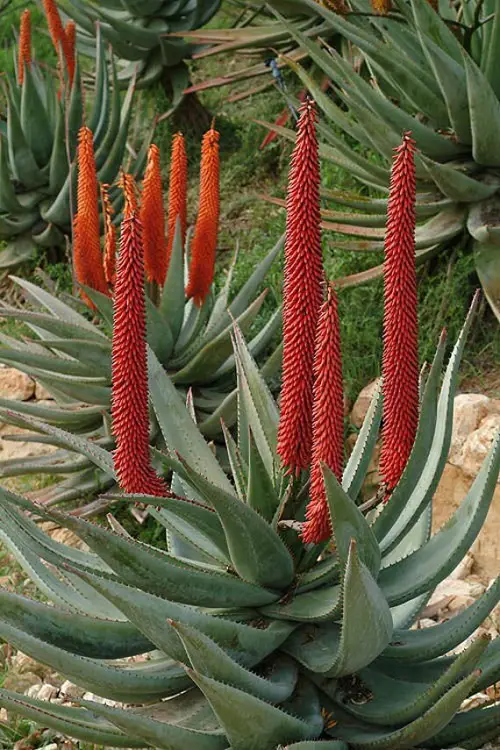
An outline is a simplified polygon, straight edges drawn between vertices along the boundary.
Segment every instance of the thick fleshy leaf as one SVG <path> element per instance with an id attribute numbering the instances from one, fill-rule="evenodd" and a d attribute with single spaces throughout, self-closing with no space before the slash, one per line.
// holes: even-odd
<path id="1" fill-rule="evenodd" d="M 163 750 L 225 750 L 228 742 L 222 731 L 217 728 L 217 722 L 206 702 L 198 691 L 192 690 L 170 700 L 142 709 L 129 710 L 83 701 L 82 704 L 124 731 L 147 741 L 148 745 Z"/>
<path id="2" fill-rule="evenodd" d="M 209 501 L 216 511 L 224 529 L 232 565 L 243 579 L 270 588 L 285 588 L 291 584 L 294 574 L 294 564 L 290 554 L 277 532 L 256 512 L 248 505 L 240 502 L 232 493 L 228 493 L 211 484 L 203 477 L 186 467 L 189 481 L 198 492 Z"/>
<path id="3" fill-rule="evenodd" d="M 61 733 L 92 744 L 128 748 L 147 748 L 146 742 L 124 734 L 110 723 L 104 720 L 91 710 L 64 706 L 28 697 L 1 688 L 0 693 L 0 705 L 7 710 L 15 714 L 19 714 L 32 721 Z"/>
<path id="4" fill-rule="evenodd" d="M 184 647 L 191 666 L 198 673 L 235 687 L 263 700 L 272 703 L 281 703 L 290 698 L 296 685 L 298 674 L 297 665 L 287 657 L 274 660 L 269 677 L 265 679 L 243 667 L 233 659 L 219 646 L 210 638 L 188 625 L 170 621 L 169 623 L 179 635 Z"/>
<path id="5" fill-rule="evenodd" d="M 331 677 L 339 677 L 354 673 L 371 663 L 384 649 L 390 641 L 393 627 L 390 610 L 381 592 L 369 571 L 358 558 L 356 542 L 352 540 L 350 547 L 346 570 L 342 587 L 342 620 L 340 628 L 337 624 L 328 624 L 299 630 L 292 634 L 283 648 L 311 671 Z"/>
<path id="6" fill-rule="evenodd" d="M 238 655 L 239 661 L 249 667 L 258 663 L 279 647 L 296 626 L 290 623 L 261 619 L 260 623 L 263 627 L 254 627 L 243 622 L 232 620 L 230 612 L 227 617 L 215 616 L 193 607 L 166 600 L 106 577 L 80 572 L 79 576 L 119 608 L 136 627 L 161 650 L 173 658 L 181 661 L 186 657 L 176 633 L 168 624 L 167 620 L 174 620 L 192 626 L 212 639 L 227 651 Z"/>
<path id="7" fill-rule="evenodd" d="M 327 500 L 331 521 L 337 556 L 342 569 L 346 568 L 351 553 L 351 542 L 355 539 L 359 561 L 365 565 L 372 575 L 376 578 L 380 568 L 381 558 L 380 549 L 374 534 L 365 518 L 353 501 L 344 491 L 333 473 L 327 466 L 322 467 Z"/>
<path id="8" fill-rule="evenodd" d="M 188 674 L 203 692 L 218 718 L 234 750 L 274 750 L 276 744 L 285 741 L 315 738 L 321 730 L 316 721 L 309 723 L 247 693 L 200 674 L 190 669 Z"/>

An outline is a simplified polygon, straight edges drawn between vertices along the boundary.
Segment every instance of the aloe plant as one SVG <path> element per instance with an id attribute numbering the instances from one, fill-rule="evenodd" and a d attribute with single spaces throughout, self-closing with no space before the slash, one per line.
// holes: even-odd
<path id="1" fill-rule="evenodd" d="M 101 27 L 104 37 L 109 41 L 121 62 L 117 80 L 126 83 L 137 76 L 139 86 L 147 87 L 162 77 L 169 82 L 169 86 L 174 92 L 174 101 L 189 84 L 189 72 L 185 60 L 191 57 L 196 47 L 182 39 L 169 35 L 202 27 L 215 15 L 220 6 L 220 0 L 180 0 L 176 2 L 169 0 L 148 0 L 141 2 L 134 0 L 94 2 L 94 0 L 60 0 L 59 5 L 65 13 L 77 22 L 79 34 L 78 46 L 85 55 L 93 57 L 93 39 L 97 23 Z"/>
<path id="2" fill-rule="evenodd" d="M 281 23 L 331 82 L 337 101 L 322 93 L 313 78 L 292 60 L 287 60 L 316 99 L 326 118 L 321 126 L 323 156 L 346 169 L 359 180 L 384 195 L 389 185 L 388 161 L 403 129 L 411 130 L 419 150 L 417 157 L 418 198 L 417 256 L 419 263 L 465 234 L 474 255 L 478 276 L 494 313 L 500 318 L 500 267 L 498 248 L 498 127 L 499 123 L 498 32 L 496 5 L 439 3 L 439 14 L 424 0 L 397 0 L 388 15 L 374 16 L 367 0 L 356 0 L 351 5 L 357 15 L 344 17 L 311 0 L 299 0 L 304 9 L 316 9 L 331 32 L 340 34 L 359 49 L 371 75 L 368 81 L 334 50 L 313 40 L 281 15 Z M 335 190 L 323 194 L 340 207 L 322 212 L 326 227 L 352 238 L 337 243 L 337 248 L 369 253 L 382 250 L 387 199 Z M 341 280 L 342 285 L 362 283 L 382 275 L 381 265 Z M 271 126 L 273 130 L 293 140 L 292 131 Z M 339 132 L 349 135 L 348 143 Z"/>
<path id="3" fill-rule="evenodd" d="M 232 329 L 238 376 L 238 438 L 225 433 L 232 474 L 228 477 L 198 429 L 171 380 L 152 351 L 148 354 L 150 398 L 168 449 L 150 457 L 141 452 L 143 492 L 120 497 L 146 504 L 166 531 L 168 552 L 134 540 L 115 524 L 115 531 L 43 507 L 4 489 L 0 490 L 0 537 L 54 605 L 41 604 L 16 594 L 0 591 L 0 635 L 12 645 L 57 670 L 84 688 L 128 707 L 80 699 L 78 707 L 55 705 L 0 689 L 0 705 L 84 741 L 115 747 L 208 750 L 349 750 L 401 750 L 405 748 L 476 748 L 498 734 L 499 705 L 460 710 L 463 700 L 500 678 L 500 643 L 479 636 L 458 654 L 455 650 L 471 635 L 500 599 L 500 578 L 495 581 L 479 600 L 447 622 L 425 629 L 409 629 L 436 586 L 452 571 L 472 544 L 486 518 L 500 468 L 500 439 L 496 440 L 466 499 L 446 525 L 430 537 L 432 501 L 450 443 L 455 385 L 474 305 L 440 382 L 445 345 L 442 339 L 423 389 L 418 428 L 411 454 L 388 500 L 376 515 L 358 504 L 359 492 L 377 436 L 382 413 L 382 391 L 377 392 L 341 479 L 323 462 L 320 509 L 334 547 L 304 541 L 304 527 L 311 521 L 306 471 L 292 478 L 278 448 L 277 434 L 286 426 L 237 325 Z M 116 309 L 121 311 L 127 288 L 124 269 L 141 270 L 137 216 L 129 215 L 117 270 Z M 58 431 L 60 442 L 75 447 L 108 474 L 122 474 L 122 465 L 101 447 Z M 322 344 L 337 338 L 331 293 L 320 309 L 315 366 L 327 365 Z M 72 530 L 89 546 L 87 553 L 56 543 L 35 524 L 37 518 L 50 519 Z M 119 390 L 146 376 L 146 345 L 128 329 L 138 371 L 115 370 L 114 388 Z M 118 402 L 112 419 L 123 450 L 137 442 L 137 433 L 123 430 L 123 416 L 143 418 L 146 400 L 133 406 Z M 331 372 L 315 382 L 315 399 L 326 394 L 335 402 L 343 395 L 328 388 Z M 313 443 L 322 432 L 317 399 L 312 413 Z M 169 488 L 151 475 L 150 459 L 161 474 L 172 473 Z M 122 319 L 114 341 L 124 343 L 127 329 Z M 285 324 L 292 330 L 294 311 L 285 309 Z M 293 241 L 285 262 L 294 264 L 295 248 Z M 146 661 L 123 661 L 139 654 L 147 654 Z"/>
<path id="4" fill-rule="evenodd" d="M 84 116 L 84 100 L 79 66 L 77 61 L 73 83 L 67 95 L 59 97 L 56 84 L 51 74 L 41 70 L 35 62 L 24 65 L 22 86 L 9 76 L 3 77 L 7 121 L 0 126 L 0 236 L 7 244 L 0 252 L 0 270 L 8 270 L 33 258 L 38 249 L 65 257 L 66 237 L 71 234 L 72 208 L 75 199 L 76 169 L 72 163 L 76 150 L 78 132 L 85 118 L 94 131 L 94 143 L 99 178 L 102 182 L 114 183 L 124 163 L 127 139 L 130 135 L 130 124 L 134 94 L 133 81 L 122 101 L 116 81 L 116 72 L 113 60 L 107 64 L 101 36 L 96 41 L 97 75 L 96 84 L 90 112 Z M 137 156 L 129 168 L 138 177 L 142 175 L 152 132 L 145 137 Z M 111 195 L 115 211 L 119 213 L 122 203 L 122 193 L 114 188 Z"/>

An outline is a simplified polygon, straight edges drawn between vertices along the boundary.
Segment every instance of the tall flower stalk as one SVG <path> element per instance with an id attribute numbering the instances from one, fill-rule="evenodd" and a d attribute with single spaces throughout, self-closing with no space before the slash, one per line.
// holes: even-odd
<path id="1" fill-rule="evenodd" d="M 76 279 L 79 284 L 87 286 L 104 294 L 109 294 L 104 272 L 100 242 L 100 230 L 98 196 L 98 185 L 92 132 L 87 126 L 82 126 L 79 132 L 77 153 L 78 173 L 77 198 L 77 212 L 74 219 L 73 228 L 73 260 Z M 91 308 L 95 308 L 93 303 L 82 289 L 81 296 Z"/>
<path id="2" fill-rule="evenodd" d="M 51 39 L 54 47 L 58 56 L 63 58 L 69 70 L 69 63 L 71 56 L 69 49 L 68 39 L 65 32 L 55 0 L 42 0 Z"/>
<path id="3" fill-rule="evenodd" d="M 104 272 L 106 281 L 110 287 L 114 287 L 116 272 L 116 230 L 112 219 L 114 211 L 109 196 L 109 185 L 101 184 L 100 188 L 102 209 L 103 209 L 104 221 Z"/>
<path id="4" fill-rule="evenodd" d="M 72 85 L 74 77 L 76 62 L 76 25 L 74 21 L 69 20 L 64 29 L 64 32 L 66 40 L 66 61 L 70 86 Z"/>
<path id="5" fill-rule="evenodd" d="M 19 85 L 23 85 L 25 70 L 25 66 L 29 66 L 31 63 L 31 14 L 29 9 L 26 9 L 21 16 L 19 41 L 18 58 L 18 79 Z"/>
<path id="6" fill-rule="evenodd" d="M 415 256 L 415 214 L 416 184 L 414 159 L 415 145 L 410 133 L 405 133 L 401 145 L 396 149 L 392 168 L 385 243 L 384 284 L 384 321 L 382 370 L 384 395 L 382 441 L 380 464 L 381 477 L 389 494 L 400 479 L 412 449 L 418 424 L 419 406 L 419 383 L 417 291 Z"/>
<path id="7" fill-rule="evenodd" d="M 180 219 L 182 245 L 184 248 L 187 226 L 187 175 L 188 165 L 186 149 L 184 137 L 182 133 L 177 133 L 173 138 L 171 155 L 169 189 L 167 232 L 168 241 L 167 250 L 167 269 L 170 260 L 175 234 L 177 218 Z"/>
<path id="8" fill-rule="evenodd" d="M 197 306 L 201 306 L 209 293 L 214 278 L 220 209 L 220 175 L 219 152 L 219 134 L 213 126 L 204 136 L 202 146 L 199 211 L 191 247 L 191 259 L 189 273 L 189 281 L 186 290 L 186 296 L 193 299 Z"/>
<path id="9" fill-rule="evenodd" d="M 114 463 L 120 487 L 126 492 L 165 496 L 169 494 L 165 484 L 156 474 L 151 464 L 149 441 L 148 380 L 147 362 L 145 290 L 142 229 L 136 210 L 130 205 L 126 205 L 124 219 L 121 226 L 120 248 L 117 266 L 114 293 L 114 308 L 112 350 L 112 427 L 117 446 L 114 455 Z"/>
<path id="10" fill-rule="evenodd" d="M 293 153 L 288 187 L 283 310 L 283 373 L 278 440 L 278 452 L 284 466 L 297 475 L 310 465 L 312 442 L 313 366 L 316 330 L 323 296 L 322 291 L 323 270 L 322 265 L 320 199 L 320 172 L 316 126 L 317 113 L 314 103 L 308 99 L 301 105 L 296 145 Z"/>
<path id="11" fill-rule="evenodd" d="M 340 329 L 337 296 L 333 287 L 329 286 L 327 297 L 321 308 L 317 332 L 314 365 L 314 383 L 312 459 L 311 464 L 310 500 L 306 512 L 306 522 L 301 530 L 304 543 L 318 543 L 328 540 L 331 534 L 331 525 L 327 504 L 322 469 L 322 464 L 328 466 L 340 482 L 342 478 L 344 459 L 344 405 Z"/>
<path id="12" fill-rule="evenodd" d="M 143 184 L 140 214 L 140 218 L 143 229 L 143 236 L 145 271 L 148 281 L 156 282 L 159 286 L 164 286 L 167 270 L 167 258 L 165 234 L 165 213 L 164 209 L 160 162 L 160 152 L 156 145 L 152 144 L 149 149 L 146 169 Z"/>

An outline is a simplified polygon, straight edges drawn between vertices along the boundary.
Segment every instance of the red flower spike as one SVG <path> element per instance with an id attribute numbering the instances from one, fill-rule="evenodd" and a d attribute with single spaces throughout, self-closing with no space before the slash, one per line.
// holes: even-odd
<path id="1" fill-rule="evenodd" d="M 283 382 L 281 394 L 281 408 L 278 437 L 278 452 L 284 466 L 297 475 L 310 464 L 312 440 L 313 370 L 315 338 L 319 314 L 323 299 L 323 269 L 322 264 L 320 198 L 319 194 L 320 172 L 316 126 L 316 108 L 312 100 L 307 100 L 300 108 L 297 139 L 292 157 L 287 198 L 287 205 L 283 313 Z"/>
<path id="2" fill-rule="evenodd" d="M 318 543 L 328 540 L 331 535 L 331 526 L 321 466 L 325 464 L 330 468 L 340 482 L 342 478 L 344 459 L 344 405 L 341 348 L 337 295 L 333 288 L 329 286 L 327 299 L 322 306 L 317 329 L 314 368 L 313 436 L 311 470 L 310 500 L 306 512 L 306 521 L 302 529 L 302 538 L 305 543 Z"/>
<path id="3" fill-rule="evenodd" d="M 182 242 L 182 247 L 184 247 L 187 227 L 187 176 L 188 164 L 184 137 L 182 133 L 178 133 L 173 137 L 170 170 L 168 215 L 168 223 L 167 234 L 168 238 L 167 253 L 167 269 L 169 264 L 174 240 L 177 218 L 180 218 Z"/>
<path id="4" fill-rule="evenodd" d="M 25 66 L 29 66 L 31 63 L 31 15 L 30 10 L 25 10 L 21 16 L 18 55 L 18 79 L 19 85 L 23 85 L 24 80 Z"/>
<path id="5" fill-rule="evenodd" d="M 410 133 L 405 133 L 401 145 L 397 148 L 392 168 L 385 245 L 384 282 L 384 322 L 382 371 L 384 400 L 383 411 L 382 445 L 380 461 L 381 476 L 389 494 L 400 479 L 412 449 L 417 429 L 419 412 L 418 307 L 415 257 L 415 214 L 416 184 L 414 158 L 415 146 Z"/>
<path id="6" fill-rule="evenodd" d="M 109 185 L 100 184 L 101 201 L 104 218 L 104 271 L 106 280 L 109 286 L 113 287 L 115 282 L 116 270 L 116 229 L 113 223 L 112 218 L 114 211 L 109 196 Z"/>
<path id="7" fill-rule="evenodd" d="M 97 174 L 94 154 L 92 130 L 83 125 L 79 130 L 77 155 L 78 171 L 77 200 L 77 211 L 73 225 L 73 260 L 76 279 L 79 284 L 87 286 L 104 294 L 109 294 L 104 273 L 100 243 L 100 235 Z M 84 300 L 91 308 L 96 308 L 85 293 L 81 291 L 81 295 Z"/>
<path id="8" fill-rule="evenodd" d="M 70 86 L 72 85 L 74 77 L 76 61 L 76 25 L 74 21 L 70 20 L 66 25 L 65 29 L 64 29 L 67 47 L 66 52 L 67 56 L 66 61 Z"/>
<path id="9" fill-rule="evenodd" d="M 220 208 L 220 193 L 219 134 L 213 127 L 203 137 L 200 179 L 200 193 L 198 217 L 191 246 L 191 260 L 189 272 L 189 281 L 186 291 L 187 298 L 193 298 L 196 305 L 201 306 L 209 293 L 214 275 Z"/>
<path id="10" fill-rule="evenodd" d="M 165 234 L 165 218 L 160 163 L 160 152 L 156 145 L 152 144 L 149 149 L 146 169 L 143 184 L 140 218 L 143 229 L 143 236 L 145 271 L 148 281 L 154 281 L 160 286 L 164 285 L 167 269 L 167 260 Z"/>
<path id="11" fill-rule="evenodd" d="M 120 250 L 116 272 L 112 346 L 112 427 L 117 446 L 114 452 L 114 463 L 120 487 L 127 493 L 137 493 L 168 497 L 169 493 L 166 485 L 156 474 L 151 464 L 149 441 L 148 381 L 146 339 L 146 318 L 142 232 L 140 221 L 135 213 L 128 208 L 129 218 L 124 219 L 121 226 Z"/>

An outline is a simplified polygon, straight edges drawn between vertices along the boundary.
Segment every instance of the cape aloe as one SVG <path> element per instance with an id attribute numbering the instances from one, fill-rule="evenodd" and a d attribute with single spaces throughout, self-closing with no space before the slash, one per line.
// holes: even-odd
<path id="1" fill-rule="evenodd" d="M 251 352 L 262 364 L 264 375 L 269 381 L 278 376 L 281 365 L 281 347 L 274 349 L 281 326 L 281 309 L 276 309 L 264 325 L 256 326 L 268 290 L 259 292 L 266 275 L 283 248 L 280 241 L 258 265 L 237 294 L 232 294 L 232 274 L 236 257 L 218 294 L 212 288 L 217 237 L 219 174 L 216 130 L 210 129 L 204 143 L 201 176 L 200 210 L 193 241 L 188 234 L 184 253 L 186 185 L 186 163 L 182 136 L 178 134 L 173 142 L 169 210 L 166 218 L 159 179 L 159 156 L 157 147 L 151 145 L 139 208 L 131 174 L 121 176 L 128 202 L 125 217 L 137 211 L 146 231 L 142 230 L 144 260 L 151 293 L 146 302 L 148 343 L 184 398 L 190 398 L 202 432 L 209 439 L 221 438 L 221 418 L 229 429 L 236 422 L 236 363 L 232 353 L 231 336 L 233 318 L 248 337 Z M 27 403 L 22 405 L 23 417 L 11 413 L 19 407 L 5 399 L 0 401 L 6 422 L 28 426 L 35 417 L 55 427 L 92 435 L 101 446 L 113 447 L 108 427 L 111 398 L 111 342 L 114 305 L 105 284 L 112 295 L 115 276 L 115 236 L 106 232 L 104 257 L 89 265 L 90 250 L 99 240 L 92 216 L 97 210 L 97 190 L 86 185 L 86 173 L 83 169 L 78 192 L 82 221 L 76 220 L 74 242 L 75 268 L 83 298 L 97 315 L 91 323 L 75 297 L 54 294 L 24 279 L 12 277 L 35 309 L 17 309 L 3 304 L 0 315 L 26 322 L 33 336 L 21 342 L 0 333 L 0 359 L 35 377 L 57 399 L 53 408 Z M 26 464 L 15 459 L 1 463 L 0 472 L 6 477 L 28 472 L 71 475 L 59 484 L 43 491 L 37 497 L 50 503 L 94 498 L 100 491 L 113 485 L 115 480 L 105 470 L 95 471 L 87 461 L 61 450 Z M 161 447 L 162 439 L 156 417 L 151 413 L 151 444 Z M 177 216 L 176 232 L 165 240 L 165 222 L 171 227 Z M 81 145 L 89 141 L 89 128 L 81 128 Z M 80 149 L 84 164 L 89 160 L 87 151 Z M 55 432 L 50 440 L 60 445 Z M 210 248 L 201 240 L 210 237 Z M 163 278 L 163 287 L 156 283 Z"/>
<path id="2" fill-rule="evenodd" d="M 346 169 L 360 181 L 384 193 L 389 189 L 388 160 L 404 129 L 411 130 L 419 151 L 416 161 L 417 175 L 417 258 L 420 263 L 451 241 L 459 241 L 465 232 L 474 253 L 477 272 L 493 311 L 500 320 L 499 179 L 500 150 L 498 135 L 500 124 L 499 30 L 497 4 L 468 3 L 466 7 L 440 2 L 438 14 L 426 0 L 396 0 L 389 15 L 373 16 L 368 0 L 355 0 L 351 4 L 355 14 L 345 17 L 312 0 L 297 0 L 306 9 L 316 9 L 331 32 L 339 33 L 360 50 L 369 73 L 369 80 L 331 48 L 308 37 L 299 27 L 280 16 L 283 25 L 332 83 L 337 99 L 324 95 L 313 78 L 292 60 L 287 60 L 316 99 L 324 113 L 322 155 Z M 339 248 L 363 252 L 382 250 L 387 199 L 327 190 L 324 195 L 342 208 L 322 212 L 326 228 L 355 237 L 336 244 Z M 342 279 L 344 285 L 362 283 L 382 274 L 382 266 Z M 288 138 L 295 138 L 293 131 L 270 126 Z M 339 135 L 339 129 L 349 136 L 349 143 Z M 269 3 L 279 9 L 279 2 Z"/>
<path id="3" fill-rule="evenodd" d="M 15 647 L 59 671 L 89 691 L 128 707 L 81 699 L 76 707 L 56 705 L 0 689 L 0 705 L 82 741 L 114 747 L 207 750 L 348 750 L 400 750 L 406 748 L 477 748 L 498 733 L 500 706 L 496 704 L 460 711 L 463 700 L 500 679 L 500 640 L 468 639 L 500 599 L 500 579 L 495 580 L 478 601 L 450 620 L 428 629 L 409 629 L 436 586 L 454 569 L 475 539 L 487 515 L 500 468 L 500 439 L 496 440 L 464 503 L 438 532 L 430 536 L 432 500 L 450 445 L 454 391 L 472 310 L 440 381 L 445 344 L 442 340 L 423 388 L 417 436 L 402 476 L 379 514 L 368 513 L 356 502 L 381 421 L 381 393 L 376 394 L 340 482 L 324 463 L 325 507 L 335 547 L 303 543 L 300 535 L 307 497 L 306 471 L 298 478 L 286 475 L 277 452 L 278 409 L 236 324 L 232 333 L 238 377 L 238 439 L 225 432 L 231 475 L 226 475 L 156 356 L 149 350 L 149 392 L 167 450 L 153 455 L 157 470 L 172 473 L 169 495 L 128 495 L 127 500 L 146 504 L 166 531 L 168 552 L 133 540 L 130 536 L 44 507 L 4 489 L 0 491 L 0 537 L 54 606 L 0 591 L 0 636 Z M 54 520 L 76 533 L 90 548 L 85 553 L 55 542 L 35 524 L 37 518 Z M 114 471 L 112 455 L 98 445 L 58 432 L 60 442 L 74 446 L 110 475 Z M 124 659 L 145 653 L 146 661 Z M 466 639 L 470 645 L 456 652 Z"/>
<path id="4" fill-rule="evenodd" d="M 103 35 L 112 46 L 121 63 L 117 79 L 124 84 L 137 76 L 138 86 L 148 86 L 163 76 L 167 77 L 174 92 L 174 99 L 179 98 L 189 82 L 189 72 L 184 61 L 192 56 L 197 47 L 181 38 L 173 38 L 170 34 L 200 28 L 210 21 L 220 7 L 220 0 L 146 0 L 142 2 L 135 0 L 124 0 L 118 3 L 114 0 L 58 0 L 59 5 L 65 14 L 74 19 L 78 26 L 78 47 L 84 54 L 94 57 L 93 39 L 97 21 L 102 30 Z"/>
<path id="5" fill-rule="evenodd" d="M 7 75 L 2 78 L 6 103 L 6 123 L 0 123 L 0 239 L 7 241 L 6 247 L 0 251 L 0 271 L 14 267 L 32 258 L 38 248 L 55 248 L 64 255 L 67 235 L 71 233 L 72 205 L 76 198 L 76 168 L 72 163 L 76 152 L 78 132 L 84 120 L 84 101 L 79 65 L 74 72 L 73 84 L 61 92 L 51 74 L 42 70 L 29 56 L 26 19 L 24 20 L 20 64 L 24 67 L 17 72 L 21 85 Z M 131 120 L 134 85 L 132 81 L 122 102 L 116 79 L 115 65 L 112 59 L 108 66 L 102 39 L 98 34 L 95 49 L 97 72 L 95 90 L 90 111 L 85 116 L 86 122 L 93 132 L 98 177 L 101 182 L 113 184 L 124 161 Z M 138 178 L 144 169 L 150 133 L 129 168 Z M 110 193 L 115 212 L 121 211 L 122 195 L 114 187 Z"/>

